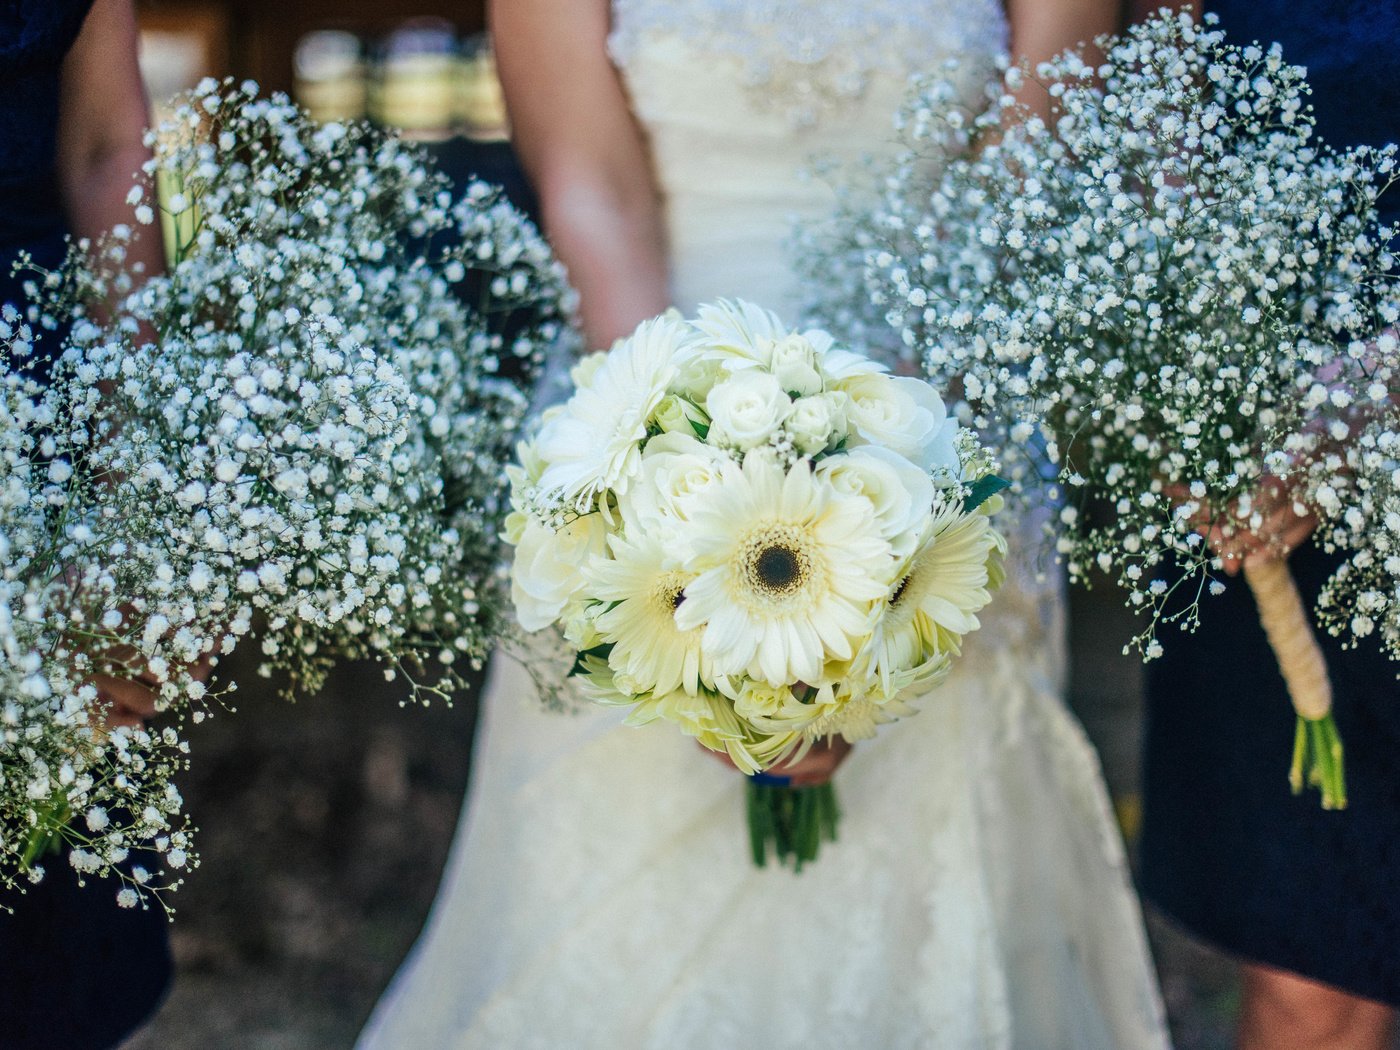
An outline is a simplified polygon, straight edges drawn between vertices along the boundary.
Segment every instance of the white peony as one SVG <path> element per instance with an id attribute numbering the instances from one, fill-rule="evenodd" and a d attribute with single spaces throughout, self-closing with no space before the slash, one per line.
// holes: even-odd
<path id="1" fill-rule="evenodd" d="M 787 471 L 770 457 L 750 453 L 742 466 L 727 464 L 720 481 L 693 505 L 687 535 L 693 554 L 689 565 L 700 574 L 689 586 L 675 616 L 682 629 L 704 627 L 703 646 L 719 675 L 746 675 L 773 684 L 816 683 L 828 661 L 849 659 L 866 633 L 872 602 L 888 592 L 892 562 L 889 545 L 880 537 L 870 501 L 841 495 L 800 462 Z"/>
<path id="2" fill-rule="evenodd" d="M 526 520 L 517 543 L 511 568 L 511 596 L 519 623 L 526 631 L 538 631 L 555 622 L 569 603 L 583 592 L 586 582 L 582 569 L 590 557 L 604 554 L 607 530 L 602 514 L 590 514 L 578 517 L 556 531 L 532 519 Z"/>
<path id="3" fill-rule="evenodd" d="M 786 418 L 792 402 L 776 378 L 769 373 L 755 370 L 746 370 L 737 373 L 714 387 L 706 400 L 706 409 L 712 421 L 708 439 L 713 444 L 748 450 L 767 443 L 778 431 Z"/>

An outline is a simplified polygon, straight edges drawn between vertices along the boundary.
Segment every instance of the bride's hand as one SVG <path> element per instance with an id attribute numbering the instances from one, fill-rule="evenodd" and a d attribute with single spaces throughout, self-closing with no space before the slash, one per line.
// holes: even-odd
<path id="1" fill-rule="evenodd" d="M 852 749 L 852 744 L 841 737 L 834 737 L 829 740 L 817 743 L 798 761 L 781 763 L 766 771 L 768 776 L 789 778 L 789 785 L 793 787 L 804 787 L 817 786 L 828 782 Z M 730 768 L 736 768 L 726 753 L 713 751 L 700 745 L 705 752 Z"/>

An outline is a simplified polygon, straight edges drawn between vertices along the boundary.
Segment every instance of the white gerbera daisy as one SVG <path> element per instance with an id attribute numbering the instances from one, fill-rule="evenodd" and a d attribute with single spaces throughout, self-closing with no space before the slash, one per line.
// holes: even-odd
<path id="1" fill-rule="evenodd" d="M 887 593 L 893 560 L 867 499 L 841 495 L 801 461 L 787 471 L 771 457 L 752 452 L 741 467 L 730 465 L 690 510 L 689 542 L 698 576 L 689 586 L 675 616 L 682 629 L 704 627 L 703 648 L 713 661 L 716 675 L 748 675 L 775 685 L 817 681 L 827 661 L 849 659 L 867 630 L 872 602 Z"/>
<path id="2" fill-rule="evenodd" d="M 789 335 L 790 331 L 774 313 L 744 300 L 721 300 L 698 307 L 698 316 L 692 325 L 705 337 L 704 358 L 722 361 L 730 370 L 754 367 L 769 368 L 773 345 Z"/>
<path id="3" fill-rule="evenodd" d="M 539 480 L 542 490 L 561 493 L 564 500 L 587 509 L 602 491 L 612 489 L 622 494 L 636 470 L 649 421 L 666 394 L 669 382 L 691 354 L 696 340 L 691 328 L 676 317 L 667 314 L 641 324 L 633 335 L 617 344 L 593 370 L 588 385 L 577 390 L 558 415 L 549 420 L 536 439 L 536 450 L 547 464 Z"/>
<path id="4" fill-rule="evenodd" d="M 950 657 L 959 653 L 962 636 L 978 628 L 976 613 L 990 601 L 992 592 L 1001 582 L 1005 542 L 982 510 L 965 514 L 957 504 L 951 504 L 930 520 L 920 544 L 902 563 L 890 592 L 877 609 L 877 622 L 861 659 L 881 694 L 890 698 L 915 685 L 928 685 L 945 673 Z"/>
<path id="5" fill-rule="evenodd" d="M 698 629 L 681 630 L 673 614 L 682 601 L 684 588 L 695 576 L 682 570 L 667 550 L 662 532 L 628 527 L 626 534 L 614 534 L 607 538 L 612 558 L 594 558 L 586 571 L 590 595 L 611 606 L 595 618 L 593 625 L 604 642 L 613 646 L 607 659 L 619 678 L 636 685 L 634 690 L 668 694 L 680 689 L 695 695 L 702 681 L 711 680 Z"/>
<path id="6" fill-rule="evenodd" d="M 887 700 L 866 696 L 857 696 L 845 690 L 823 690 L 814 706 L 817 712 L 805 727 L 802 734 L 804 741 L 811 742 L 840 735 L 850 742 L 874 737 L 878 726 L 916 713 L 917 709 L 894 698 Z"/>

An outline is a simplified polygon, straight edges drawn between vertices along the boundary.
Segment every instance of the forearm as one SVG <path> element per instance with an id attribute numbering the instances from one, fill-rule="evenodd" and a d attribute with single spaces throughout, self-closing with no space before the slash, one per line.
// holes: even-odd
<path id="1" fill-rule="evenodd" d="M 1093 43 L 1096 37 L 1114 32 L 1119 26 L 1120 9 L 1117 0 L 1006 0 L 1012 59 L 1027 64 L 1033 75 L 1038 64 L 1049 60 L 1069 49 L 1076 49 L 1091 63 L 1102 55 Z M 1034 113 L 1048 120 L 1052 111 L 1052 99 L 1032 75 L 1017 94 L 1018 100 Z"/>
<path id="2" fill-rule="evenodd" d="M 606 51 L 612 11 L 608 0 L 492 0 L 490 11 L 499 70 L 512 125 L 515 148 L 541 201 L 545 230 L 579 292 L 584 333 L 592 346 L 601 349 L 668 305 L 666 250 L 661 208 L 643 131 L 637 123 L 619 76 Z"/>
<path id="3" fill-rule="evenodd" d="M 142 140 L 149 118 L 137 62 L 138 34 L 132 0 L 94 0 L 77 39 L 63 62 L 58 133 L 58 168 L 67 216 L 75 235 L 95 241 L 119 224 L 134 225 L 134 211 L 125 199 L 150 154 Z M 141 228 L 127 258 L 145 264 L 148 272 L 159 268 L 162 258 L 159 228 Z"/>
<path id="4" fill-rule="evenodd" d="M 150 157 L 149 151 L 137 141 L 106 151 L 96 151 L 91 156 L 70 164 L 72 170 L 65 172 L 64 185 L 65 206 L 74 236 L 96 241 L 119 224 L 135 227 L 135 236 L 128 253 L 128 262 L 141 264 L 146 274 L 161 270 L 163 259 L 159 225 L 136 227 L 127 197 L 143 165 Z"/>
<path id="5" fill-rule="evenodd" d="M 576 178 L 561 178 L 552 186 L 546 179 L 540 186 L 545 229 L 580 295 L 581 320 L 590 348 L 606 348 L 616 339 L 630 332 L 640 321 L 664 311 L 669 304 L 665 240 L 657 205 L 644 197 L 635 200 L 640 188 L 632 188 L 632 199 L 597 182 Z"/>

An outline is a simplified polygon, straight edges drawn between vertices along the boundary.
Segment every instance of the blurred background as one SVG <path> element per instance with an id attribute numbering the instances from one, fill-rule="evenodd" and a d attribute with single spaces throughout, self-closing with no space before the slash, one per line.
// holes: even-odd
<path id="1" fill-rule="evenodd" d="M 475 713 L 474 696 L 462 696 L 453 707 L 401 708 L 402 695 L 373 667 L 342 667 L 323 694 L 290 704 L 277 700 L 274 688 L 233 666 L 229 672 L 242 683 L 237 711 L 189 728 L 195 763 L 180 783 L 200 832 L 202 863 L 173 900 L 179 912 L 172 931 L 178 971 L 173 993 L 150 1027 L 130 1042 L 126 1050 L 343 1050 L 355 1035 L 416 936 L 429 910 L 464 797 Z M 500 184 L 527 211 L 534 203 L 514 161 L 480 0 L 140 0 L 143 74 L 157 118 L 174 95 L 209 75 L 256 79 L 265 89 L 286 91 L 320 119 L 366 118 L 419 140 L 459 182 L 473 174 Z M 1137 790 L 1141 673 L 1137 660 L 1119 653 L 1135 629 L 1107 582 L 1072 596 L 1070 701 L 1099 750 L 1124 834 L 1132 847 L 1139 815 Z M 1239 991 L 1233 963 L 1148 916 L 1175 1041 L 1180 1050 L 1225 1050 Z"/>

